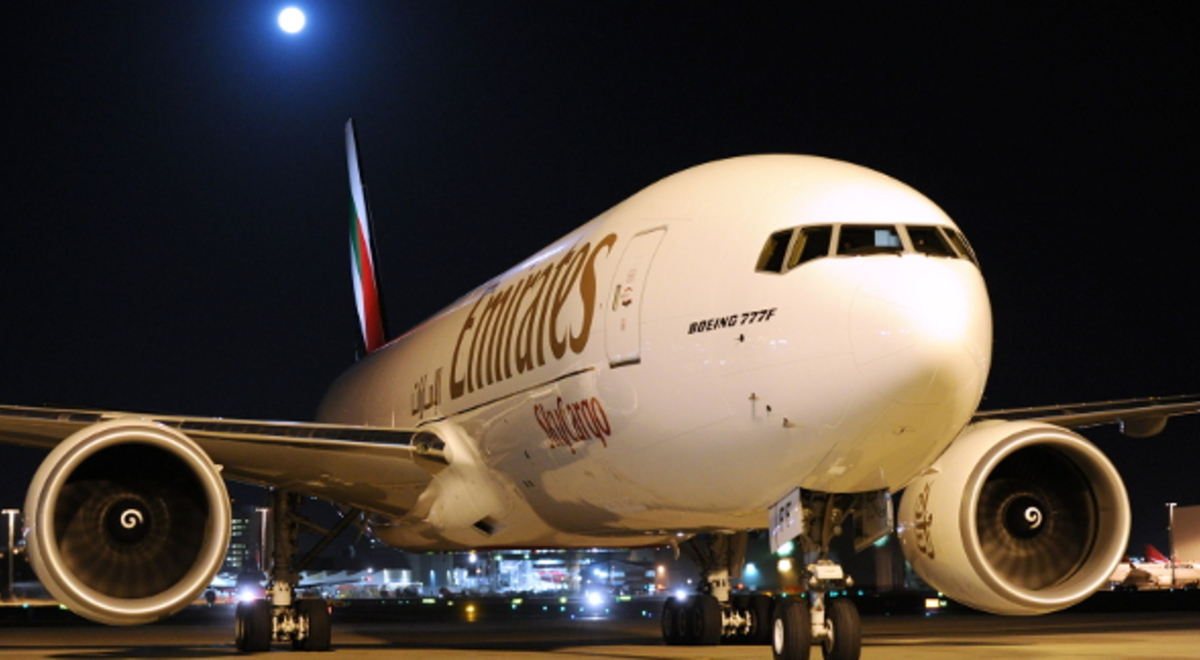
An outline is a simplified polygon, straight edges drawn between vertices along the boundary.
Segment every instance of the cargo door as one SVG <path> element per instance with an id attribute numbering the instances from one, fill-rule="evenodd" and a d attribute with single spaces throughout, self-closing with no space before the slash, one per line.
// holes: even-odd
<path id="1" fill-rule="evenodd" d="M 610 299 L 607 310 L 605 339 L 608 358 L 611 367 L 637 364 L 640 360 L 641 336 L 640 332 L 643 295 L 652 261 L 667 227 L 659 227 L 635 235 L 624 252 L 609 291 Z"/>

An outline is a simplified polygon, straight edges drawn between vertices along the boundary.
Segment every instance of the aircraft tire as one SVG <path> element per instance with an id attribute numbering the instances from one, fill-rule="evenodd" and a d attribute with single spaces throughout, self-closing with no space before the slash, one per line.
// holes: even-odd
<path id="1" fill-rule="evenodd" d="M 668 645 L 679 645 L 684 643 L 684 630 L 687 620 L 685 607 L 674 597 L 669 597 L 664 603 L 661 620 L 663 640 Z"/>
<path id="2" fill-rule="evenodd" d="M 830 600 L 826 614 L 826 619 L 829 635 L 822 645 L 823 656 L 825 660 L 858 660 L 861 653 L 861 620 L 856 608 L 852 602 L 843 598 Z"/>
<path id="3" fill-rule="evenodd" d="M 238 603 L 235 615 L 235 644 L 237 649 L 242 652 L 252 653 L 265 652 L 270 650 L 272 638 L 271 603 L 264 599 L 251 600 Z"/>
<path id="4" fill-rule="evenodd" d="M 811 614 L 806 601 L 793 599 L 781 599 L 776 602 L 772 619 L 772 651 L 775 660 L 808 660 L 811 652 L 812 639 Z"/>
<path id="5" fill-rule="evenodd" d="M 754 645 L 771 645 L 772 625 L 772 601 L 770 597 L 762 594 L 754 594 L 749 597 L 749 605 L 747 609 L 750 611 L 753 621 L 746 643 Z"/>
<path id="6" fill-rule="evenodd" d="M 688 618 L 690 622 L 688 638 L 690 643 L 698 645 L 719 645 L 721 641 L 722 625 L 719 601 L 714 596 L 707 594 L 699 594 L 688 601 Z"/>
<path id="7" fill-rule="evenodd" d="M 297 615 L 308 618 L 308 636 L 301 640 L 297 640 L 294 646 L 296 650 L 315 652 L 322 652 L 329 651 L 331 647 L 331 623 L 327 604 L 323 599 L 307 598 L 297 601 Z"/>

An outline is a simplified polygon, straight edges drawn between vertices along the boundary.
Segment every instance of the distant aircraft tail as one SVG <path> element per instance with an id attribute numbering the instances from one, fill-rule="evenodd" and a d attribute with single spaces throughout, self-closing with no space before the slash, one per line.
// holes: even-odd
<path id="1" fill-rule="evenodd" d="M 386 326 L 376 266 L 375 250 L 363 183 L 359 164 L 353 119 L 346 121 L 345 136 L 351 195 L 350 253 L 352 265 L 352 273 L 363 351 L 367 354 L 372 353 L 386 342 Z"/>
<path id="2" fill-rule="evenodd" d="M 1152 545 L 1146 544 L 1145 548 L 1146 558 L 1147 561 L 1153 563 L 1162 563 L 1164 564 L 1169 563 L 1169 559 L 1166 557 Z"/>

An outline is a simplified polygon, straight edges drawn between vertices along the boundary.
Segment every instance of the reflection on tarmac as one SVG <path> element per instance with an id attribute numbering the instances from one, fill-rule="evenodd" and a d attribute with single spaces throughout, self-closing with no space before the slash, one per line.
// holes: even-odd
<path id="1" fill-rule="evenodd" d="M 579 659 L 616 658 L 771 658 L 770 649 L 761 646 L 667 647 L 660 642 L 656 603 L 631 604 L 608 614 L 514 607 L 505 603 L 459 603 L 444 610 L 408 608 L 335 609 L 334 652 L 320 657 L 342 660 L 396 658 L 402 659 L 527 658 Z M 864 617 L 864 660 L 894 660 L 916 658 L 1200 658 L 1200 611 L 1120 613 L 1067 613 L 1036 617 L 1011 618 L 965 613 L 925 615 L 869 615 Z M 233 617 L 230 607 L 194 608 L 164 623 L 138 628 L 113 628 L 89 624 L 69 614 L 43 610 L 35 614 L 0 607 L 0 658 L 106 659 L 117 658 L 213 658 L 237 656 L 232 643 Z"/>

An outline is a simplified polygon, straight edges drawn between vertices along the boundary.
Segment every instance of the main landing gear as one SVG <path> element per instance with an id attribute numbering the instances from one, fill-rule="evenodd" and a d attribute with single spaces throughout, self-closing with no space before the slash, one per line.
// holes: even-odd
<path id="1" fill-rule="evenodd" d="M 851 513 L 865 513 L 878 499 L 879 494 L 839 495 L 805 492 L 802 496 L 805 531 L 797 540 L 807 563 L 800 576 L 808 597 L 772 599 L 764 595 L 731 595 L 730 583 L 739 578 L 744 564 L 748 536 L 746 532 L 712 534 L 690 539 L 679 547 L 702 571 L 701 592 L 682 599 L 670 597 L 665 603 L 661 620 L 664 641 L 670 645 L 771 644 L 775 660 L 808 660 L 813 646 L 820 646 L 825 660 L 858 660 L 861 653 L 861 621 L 855 605 L 846 598 L 827 598 L 828 592 L 852 587 L 853 579 L 844 575 L 841 567 L 828 559 L 831 540 L 843 532 L 843 525 Z"/>
<path id="2" fill-rule="evenodd" d="M 271 516 L 274 541 L 272 553 L 273 568 L 266 598 L 240 602 L 236 609 L 235 636 L 237 650 L 244 652 L 266 652 L 275 642 L 291 642 L 294 651 L 328 651 L 331 647 L 331 628 L 328 604 L 321 598 L 296 598 L 296 587 L 302 570 L 358 517 L 358 510 L 347 512 L 334 528 L 324 530 L 299 514 L 303 500 L 300 495 L 276 489 L 272 493 Z M 322 534 L 323 538 L 301 559 L 295 559 L 299 549 L 298 541 L 301 525 Z"/>
<path id="3" fill-rule="evenodd" d="M 770 642 L 771 626 L 771 599 L 764 595 L 731 595 L 731 580 L 739 579 L 744 562 L 748 533 L 742 532 L 729 534 L 714 534 L 705 538 L 707 544 L 694 537 L 679 547 L 701 569 L 703 576 L 701 592 L 684 598 L 670 598 L 666 601 L 661 621 L 664 640 L 669 645 L 765 644 Z"/>

